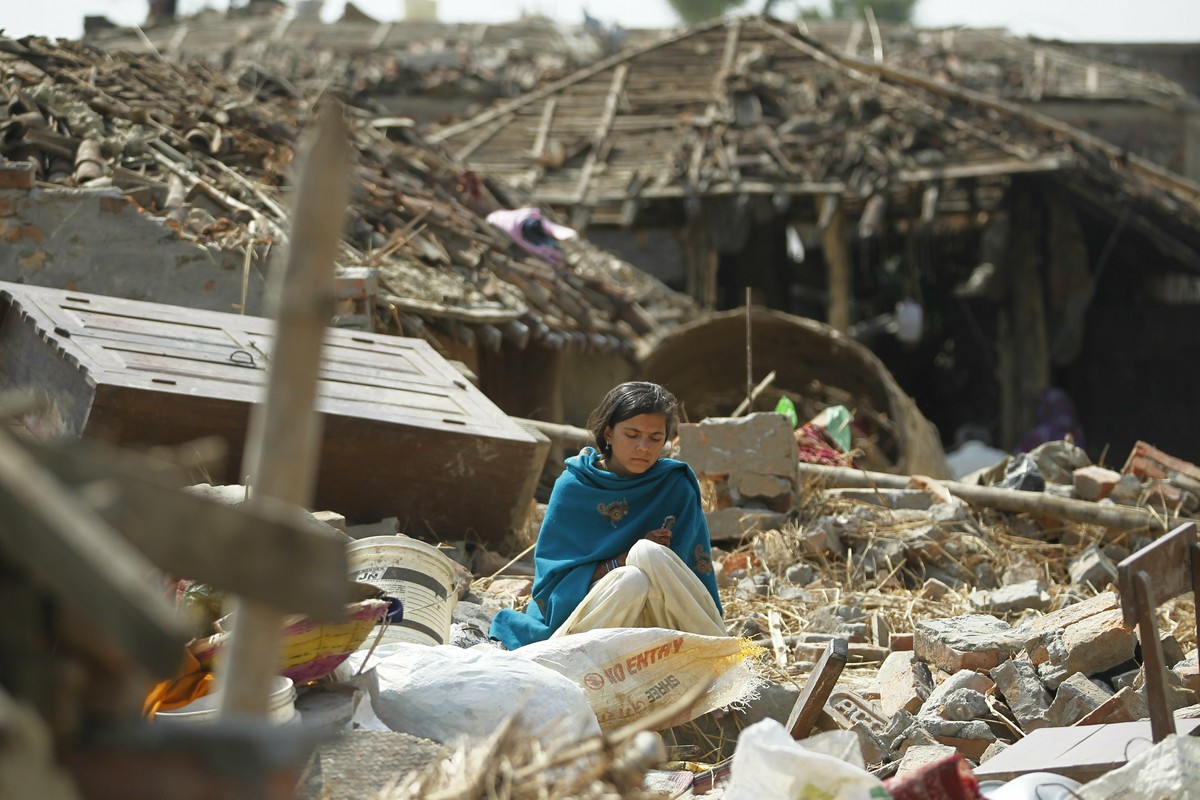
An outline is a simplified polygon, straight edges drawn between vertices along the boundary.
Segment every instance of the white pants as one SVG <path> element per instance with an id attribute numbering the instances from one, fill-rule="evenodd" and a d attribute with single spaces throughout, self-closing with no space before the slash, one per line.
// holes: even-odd
<path id="1" fill-rule="evenodd" d="M 609 572 L 594 584 L 584 599 L 551 638 L 602 628 L 637 627 L 658 627 L 711 636 L 726 636 L 727 632 L 712 596 L 691 569 L 669 548 L 644 539 L 636 542 L 629 552 L 626 565 Z"/>

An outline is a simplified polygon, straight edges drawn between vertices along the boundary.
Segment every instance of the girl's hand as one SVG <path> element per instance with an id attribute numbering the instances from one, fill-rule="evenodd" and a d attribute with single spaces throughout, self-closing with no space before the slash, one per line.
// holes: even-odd
<path id="1" fill-rule="evenodd" d="M 671 529 L 661 528 L 645 534 L 643 538 L 666 547 L 670 546 L 672 535 Z"/>

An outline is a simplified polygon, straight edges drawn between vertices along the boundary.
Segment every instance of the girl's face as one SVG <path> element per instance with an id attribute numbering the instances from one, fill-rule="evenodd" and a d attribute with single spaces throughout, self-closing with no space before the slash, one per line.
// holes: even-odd
<path id="1" fill-rule="evenodd" d="M 662 413 L 644 413 L 606 427 L 604 431 L 605 440 L 611 447 L 611 454 L 607 459 L 607 468 L 612 472 L 623 477 L 641 474 L 647 470 L 658 460 L 664 446 L 666 437 L 666 415 Z"/>

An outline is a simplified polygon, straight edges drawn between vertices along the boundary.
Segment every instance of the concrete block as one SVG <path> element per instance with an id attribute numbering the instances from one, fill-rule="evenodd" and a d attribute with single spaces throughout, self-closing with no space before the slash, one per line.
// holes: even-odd
<path id="1" fill-rule="evenodd" d="M 1120 609 L 1112 609 L 1089 617 L 1066 627 L 1062 633 L 1062 641 L 1067 657 L 1065 665 L 1069 672 L 1090 675 L 1119 666 L 1133 657 L 1136 643 L 1136 637 L 1133 630 L 1125 625 Z"/>
<path id="2" fill-rule="evenodd" d="M 1029 610 L 1044 610 L 1049 607 L 1051 599 L 1040 580 L 1032 580 L 1013 584 L 989 591 L 976 591 L 968 595 L 968 602 L 974 610 L 991 613 L 1004 613 Z"/>
<path id="3" fill-rule="evenodd" d="M 781 415 L 770 413 L 755 413 L 739 418 L 709 418 L 697 423 L 682 424 L 679 429 L 679 458 L 689 463 L 697 474 L 707 476 L 733 475 L 739 472 L 754 472 L 784 476 L 794 481 L 797 472 L 798 454 L 790 423 Z"/>
<path id="4" fill-rule="evenodd" d="M 918 722 L 939 743 L 953 748 L 969 759 L 977 760 L 991 743 L 998 739 L 984 720 L 959 721 L 936 718 L 924 718 Z"/>
<path id="5" fill-rule="evenodd" d="M 1051 726 L 1060 727 L 1072 725 L 1084 718 L 1105 703 L 1111 695 L 1084 675 L 1076 673 L 1070 676 L 1059 686 L 1054 699 L 1047 711 L 1047 719 Z"/>
<path id="6" fill-rule="evenodd" d="M 963 690 L 970 690 L 983 695 L 987 694 L 994 687 L 994 683 L 988 675 L 969 669 L 961 669 L 948 677 L 929 694 L 918 715 L 921 718 L 937 718 L 942 716 L 943 707 L 948 697 Z"/>
<path id="7" fill-rule="evenodd" d="M 1028 661 L 1021 659 L 1011 659 L 998 665 L 990 671 L 990 675 L 995 682 L 998 690 L 1024 731 L 1028 732 L 1048 725 L 1046 714 L 1052 699 L 1050 694 L 1039 680 L 1035 667 Z"/>
<path id="8" fill-rule="evenodd" d="M 981 693 L 973 689 L 962 688 L 948 693 L 942 700 L 941 717 L 946 720 L 959 721 L 967 721 L 979 719 L 988 715 L 990 711 L 986 697 Z"/>
<path id="9" fill-rule="evenodd" d="M 897 776 L 918 770 L 943 758 L 953 755 L 957 752 L 955 748 L 939 744 L 921 745 L 909 747 L 901 760 L 896 772 Z"/>
<path id="10" fill-rule="evenodd" d="M 934 689 L 932 676 L 927 665 L 915 659 L 914 653 L 910 651 L 890 653 L 884 660 L 877 673 L 876 684 L 879 695 L 879 705 L 885 716 L 892 718 L 900 709 L 915 714 Z"/>
<path id="11" fill-rule="evenodd" d="M 890 747 L 873 731 L 867 726 L 858 721 L 850 729 L 858 738 L 863 761 L 868 767 L 885 763 L 892 760 L 892 752 Z"/>
<path id="12" fill-rule="evenodd" d="M 787 515 L 768 511 L 732 507 L 705 513 L 712 542 L 740 540 L 745 534 L 752 532 L 779 529 L 787 523 Z"/>
<path id="13" fill-rule="evenodd" d="M 1069 562 L 1068 568 L 1072 583 L 1083 585 L 1089 585 L 1095 588 L 1102 588 L 1117 582 L 1117 568 L 1110 558 L 1096 545 L 1092 544 Z"/>
<path id="14" fill-rule="evenodd" d="M 1121 479 L 1121 474 L 1113 470 L 1097 466 L 1086 466 L 1073 471 L 1073 486 L 1076 497 L 1084 500 L 1097 501 L 1108 496 Z"/>
<path id="15" fill-rule="evenodd" d="M 1022 640 L 1006 622 L 988 615 L 963 615 L 958 617 L 920 621 L 914 633 L 914 648 L 917 658 L 951 673 L 964 669 L 973 670 L 988 670 L 1008 658 L 1021 647 Z"/>
<path id="16" fill-rule="evenodd" d="M 1105 592 L 1044 615 L 1022 622 L 1017 631 L 1026 637 L 1026 642 L 1030 642 L 1046 631 L 1057 631 L 1089 616 L 1114 608 L 1121 609 L 1121 600 L 1113 590 Z"/>

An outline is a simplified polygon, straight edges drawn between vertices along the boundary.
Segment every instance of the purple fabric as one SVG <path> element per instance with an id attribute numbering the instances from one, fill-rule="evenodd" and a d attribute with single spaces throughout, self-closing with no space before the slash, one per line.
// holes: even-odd
<path id="1" fill-rule="evenodd" d="M 1064 390 L 1056 388 L 1050 388 L 1043 391 L 1039 398 L 1035 414 L 1036 424 L 1021 439 L 1019 446 L 1020 452 L 1029 452 L 1041 444 L 1052 441 L 1058 441 L 1070 436 L 1074 443 L 1080 447 L 1084 446 L 1083 432 L 1077 420 L 1073 402 Z"/>

